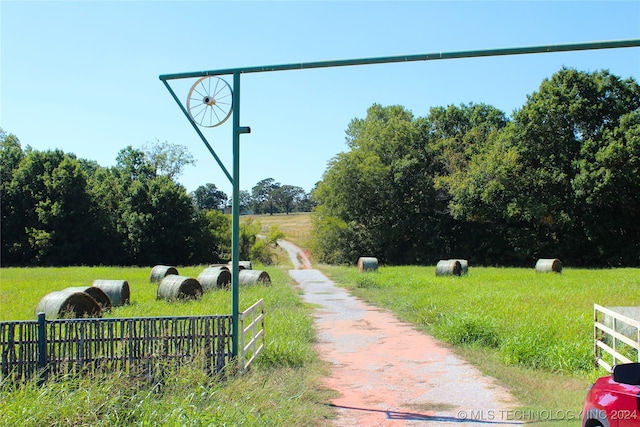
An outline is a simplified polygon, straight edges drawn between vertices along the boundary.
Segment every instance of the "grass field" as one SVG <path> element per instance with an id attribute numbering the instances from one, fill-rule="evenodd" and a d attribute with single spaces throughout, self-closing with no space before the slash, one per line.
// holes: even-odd
<path id="1" fill-rule="evenodd" d="M 288 266 L 265 268 L 273 282 L 271 286 L 245 286 L 240 290 L 240 309 L 244 310 L 261 298 L 265 299 L 266 322 L 266 348 L 246 375 L 228 375 L 224 379 L 206 377 L 199 369 L 185 367 L 169 375 L 161 389 L 152 384 L 143 383 L 118 373 L 96 378 L 71 378 L 62 382 L 50 382 L 41 387 L 29 383 L 15 389 L 9 384 L 0 384 L 0 426 L 67 426 L 71 425 L 118 426 L 296 426 L 325 425 L 333 410 L 325 404 L 333 392 L 322 388 L 318 381 L 325 369 L 318 360 L 312 346 L 315 338 L 312 319 L 306 306 L 301 301 L 286 272 Z M 155 300 L 156 285 L 149 283 L 150 268 L 71 267 L 65 268 L 2 269 L 0 280 L 0 309 L 2 320 L 34 319 L 33 310 L 40 297 L 51 291 L 71 286 L 90 285 L 92 280 L 100 278 L 129 280 L 132 305 L 111 310 L 105 317 L 127 317 L 181 315 L 227 314 L 231 312 L 231 292 L 223 290 L 208 292 L 199 301 L 168 302 Z M 196 277 L 204 267 L 177 267 L 181 275 Z"/>
<path id="2" fill-rule="evenodd" d="M 365 300 L 392 310 L 400 318 L 415 325 L 454 347 L 457 352 L 509 387 L 526 407 L 538 411 L 552 411 L 559 414 L 579 414 L 589 383 L 607 372 L 594 368 L 593 332 L 593 303 L 605 306 L 640 306 L 640 269 L 585 270 L 565 268 L 561 274 L 550 273 L 540 274 L 531 269 L 503 268 L 472 268 L 466 277 L 435 277 L 435 267 L 381 267 L 377 273 L 358 273 L 354 267 L 321 266 L 322 270 L 335 281 Z M 572 419 L 568 424 L 579 425 L 578 420 Z"/>
<path id="3" fill-rule="evenodd" d="M 242 216 L 244 220 L 248 219 L 261 222 L 262 232 L 266 234 L 271 226 L 276 226 L 286 235 L 285 239 L 303 248 L 308 248 L 311 237 L 312 221 L 312 214 L 308 213 L 290 213 L 292 214 L 256 215 Z"/>

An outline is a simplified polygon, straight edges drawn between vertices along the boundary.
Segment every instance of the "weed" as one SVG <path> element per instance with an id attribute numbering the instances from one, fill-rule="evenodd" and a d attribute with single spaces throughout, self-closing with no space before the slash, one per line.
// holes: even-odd
<path id="1" fill-rule="evenodd" d="M 491 319 L 484 317 L 481 318 L 465 314 L 460 315 L 454 315 L 443 318 L 434 328 L 434 332 L 436 336 L 455 345 L 478 345 L 493 348 L 499 346 L 499 338 L 497 330 Z"/>

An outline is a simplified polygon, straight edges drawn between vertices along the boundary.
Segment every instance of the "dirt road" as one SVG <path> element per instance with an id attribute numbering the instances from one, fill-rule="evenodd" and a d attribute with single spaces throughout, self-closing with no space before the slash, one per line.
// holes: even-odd
<path id="1" fill-rule="evenodd" d="M 290 242 L 280 241 L 281 246 L 289 253 L 296 269 L 288 271 L 303 291 L 304 300 L 319 307 L 314 314 L 318 338 L 317 350 L 321 358 L 331 364 L 331 375 L 325 382 L 327 386 L 339 392 L 340 396 L 330 401 L 339 414 L 333 426 L 363 427 L 477 425 L 518 425 L 516 408 L 518 402 L 493 379 L 483 375 L 473 366 L 457 357 L 448 348 L 431 337 L 398 320 L 389 312 L 364 303 L 333 283 L 319 271 L 313 269 L 302 251 Z"/>

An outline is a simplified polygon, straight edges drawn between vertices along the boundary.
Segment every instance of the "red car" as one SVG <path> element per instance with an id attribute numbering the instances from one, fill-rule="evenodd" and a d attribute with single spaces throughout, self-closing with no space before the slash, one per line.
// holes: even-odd
<path id="1" fill-rule="evenodd" d="M 582 427 L 640 427 L 640 363 L 615 365 L 611 375 L 599 378 L 589 391 L 586 398 L 582 415 Z"/>

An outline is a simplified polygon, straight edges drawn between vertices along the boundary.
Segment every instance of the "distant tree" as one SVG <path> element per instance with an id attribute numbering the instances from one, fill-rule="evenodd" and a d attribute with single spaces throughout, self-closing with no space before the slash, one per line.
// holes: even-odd
<path id="1" fill-rule="evenodd" d="M 215 184 L 207 183 L 206 185 L 200 186 L 192 193 L 195 204 L 198 209 L 202 210 L 219 209 L 223 209 L 227 201 L 227 195 L 222 191 L 217 188 Z"/>
<path id="2" fill-rule="evenodd" d="M 268 178 L 260 181 L 252 188 L 252 200 L 256 213 L 267 213 L 273 215 L 276 207 L 275 198 L 275 192 L 281 185 L 280 183 L 276 183 L 273 178 Z"/>
<path id="3" fill-rule="evenodd" d="M 145 154 L 148 159 L 151 166 L 155 169 L 155 173 L 161 175 L 165 175 L 172 179 L 174 179 L 181 175 L 185 166 L 195 164 L 195 160 L 186 147 L 178 144 L 172 144 L 166 141 L 161 142 L 157 139 L 152 143 L 145 145 L 143 149 Z"/>
<path id="4" fill-rule="evenodd" d="M 298 203 L 302 200 L 305 195 L 305 191 L 300 187 L 289 185 L 283 185 L 273 191 L 273 198 L 276 204 L 284 210 L 286 214 L 289 214 Z"/>
<path id="5" fill-rule="evenodd" d="M 241 190 L 239 196 L 240 204 L 239 209 L 240 207 L 240 212 L 244 212 L 248 210 L 249 210 L 250 207 L 252 202 L 252 198 L 251 193 L 245 190 Z M 229 205 L 231 202 L 230 200 Z"/>

